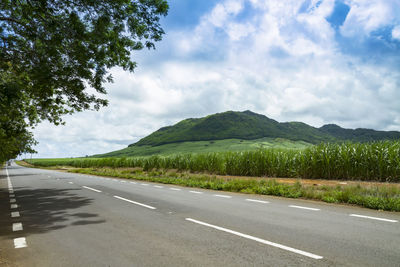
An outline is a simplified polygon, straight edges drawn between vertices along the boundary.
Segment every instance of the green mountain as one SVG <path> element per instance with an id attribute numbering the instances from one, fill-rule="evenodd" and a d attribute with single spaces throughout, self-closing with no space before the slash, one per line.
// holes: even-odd
<path id="1" fill-rule="evenodd" d="M 392 131 L 388 132 L 384 131 L 377 131 L 370 129 L 345 129 L 333 124 L 325 125 L 319 128 L 313 127 L 301 122 L 287 122 L 281 123 L 262 115 L 249 111 L 240 112 L 228 111 L 227 112 L 219 113 L 200 118 L 192 118 L 183 120 L 172 126 L 163 127 L 124 149 L 100 155 L 96 155 L 93 157 L 120 156 L 142 156 L 156 154 L 166 154 L 190 152 L 235 151 L 257 149 L 261 147 L 278 147 L 303 148 L 309 145 L 324 142 L 331 142 L 348 141 L 359 142 L 400 139 L 400 132 Z"/>

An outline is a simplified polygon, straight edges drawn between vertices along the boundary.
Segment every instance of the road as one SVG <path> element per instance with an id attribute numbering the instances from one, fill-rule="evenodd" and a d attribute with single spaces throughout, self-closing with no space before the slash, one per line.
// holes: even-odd
<path id="1" fill-rule="evenodd" d="M 21 167 L 14 164 L 0 171 L 0 266 L 400 266 L 400 214 L 341 205 L 335 205 L 311 201 L 231 193 L 120 179 L 108 178 Z"/>

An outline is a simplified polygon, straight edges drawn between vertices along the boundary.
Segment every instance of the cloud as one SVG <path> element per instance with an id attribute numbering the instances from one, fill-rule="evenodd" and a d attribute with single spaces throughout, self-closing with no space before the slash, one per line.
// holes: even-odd
<path id="1" fill-rule="evenodd" d="M 110 106 L 98 112 L 84 112 L 67 118 L 67 127 L 52 127 L 45 122 L 34 131 L 41 144 L 39 148 L 40 156 L 76 156 L 101 153 L 123 148 L 163 126 L 170 125 L 189 117 L 199 117 L 228 110 L 251 110 L 281 121 L 302 121 L 319 127 L 326 123 L 335 123 L 349 128 L 364 127 L 379 129 L 400 130 L 400 68 L 376 52 L 373 61 L 368 59 L 369 55 L 345 52 L 339 34 L 343 34 L 348 40 L 367 39 L 377 30 L 390 26 L 391 39 L 400 39 L 399 20 L 399 12 L 395 14 L 397 1 L 384 0 L 368 1 L 344 1 L 350 8 L 341 27 L 336 27 L 327 20 L 335 11 L 335 0 L 315 1 L 288 0 L 284 1 L 231 0 L 218 2 L 198 18 L 198 23 L 192 27 L 175 28 L 172 32 L 167 30 L 167 36 L 155 51 L 137 53 L 139 67 L 135 74 L 125 72 L 120 69 L 112 69 L 115 83 L 107 85 Z M 362 42 L 353 42 L 361 49 Z M 399 52 L 395 46 L 393 51 Z"/>

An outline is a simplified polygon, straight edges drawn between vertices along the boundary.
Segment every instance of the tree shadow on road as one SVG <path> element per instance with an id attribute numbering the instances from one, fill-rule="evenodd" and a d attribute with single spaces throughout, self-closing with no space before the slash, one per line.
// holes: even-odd
<path id="1" fill-rule="evenodd" d="M 90 205 L 94 200 L 83 196 L 78 193 L 80 189 L 35 189 L 28 187 L 18 187 L 14 188 L 18 206 L 21 217 L 15 218 L 10 218 L 10 213 L 15 210 L 10 208 L 9 193 L 4 187 L 0 189 L 0 215 L 3 219 L 0 222 L 0 235 L 3 236 L 15 235 L 11 230 L 12 223 L 17 221 L 23 223 L 24 230 L 24 235 L 43 233 L 72 226 L 104 223 L 106 220 L 99 218 L 98 214 L 81 212 L 80 208 Z"/>

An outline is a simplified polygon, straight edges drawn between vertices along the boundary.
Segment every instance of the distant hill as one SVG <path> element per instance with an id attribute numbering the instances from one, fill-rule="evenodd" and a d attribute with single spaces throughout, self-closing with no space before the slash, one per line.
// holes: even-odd
<path id="1" fill-rule="evenodd" d="M 370 129 L 346 129 L 334 124 L 328 124 L 318 128 L 299 122 L 285 122 L 281 123 L 262 115 L 249 111 L 240 112 L 228 111 L 199 118 L 192 118 L 183 120 L 172 126 L 163 127 L 124 149 L 100 155 L 96 155 L 92 157 L 115 157 L 144 156 L 158 154 L 166 155 L 175 153 L 229 151 L 238 151 L 256 149 L 263 147 L 284 147 L 297 149 L 322 142 L 339 142 L 344 141 L 361 142 L 400 139 L 400 132 L 394 131 L 377 131 Z"/>
<path id="2" fill-rule="evenodd" d="M 239 139 L 250 140 L 267 137 L 272 138 L 281 138 L 296 141 L 302 141 L 314 144 L 321 142 L 350 141 L 362 142 L 392 139 L 400 139 L 400 132 L 390 131 L 392 132 L 378 131 L 370 129 L 345 129 L 333 124 L 324 125 L 320 128 L 316 128 L 301 122 L 287 122 L 281 123 L 262 115 L 249 111 L 240 112 L 228 111 L 227 112 L 219 113 L 200 118 L 192 119 L 186 119 L 172 126 L 164 127 L 143 138 L 130 146 L 140 146 L 147 145 L 156 146 L 173 143 L 192 141 L 223 140 L 224 139 Z"/>

